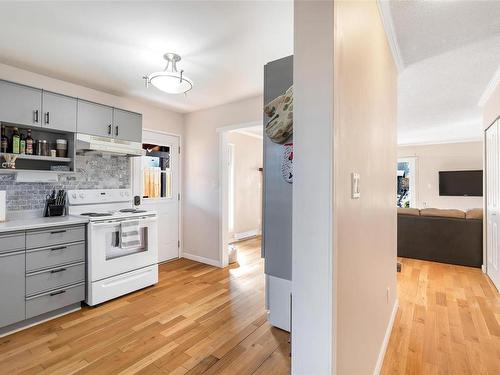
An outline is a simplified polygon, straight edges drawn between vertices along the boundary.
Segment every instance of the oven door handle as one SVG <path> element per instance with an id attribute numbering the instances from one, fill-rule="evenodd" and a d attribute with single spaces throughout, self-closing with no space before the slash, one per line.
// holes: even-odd
<path id="1" fill-rule="evenodd" d="M 156 217 L 148 217 L 150 218 L 142 219 L 138 218 L 137 220 L 118 220 L 110 222 L 100 223 L 92 223 L 91 221 L 90 225 L 93 227 L 102 227 L 115 226 L 125 222 L 135 221 L 139 221 L 139 224 L 147 223 L 156 222 Z"/>

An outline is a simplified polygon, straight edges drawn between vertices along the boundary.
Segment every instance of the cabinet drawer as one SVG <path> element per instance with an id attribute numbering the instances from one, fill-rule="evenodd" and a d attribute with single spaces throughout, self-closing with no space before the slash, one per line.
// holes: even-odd
<path id="1" fill-rule="evenodd" d="M 41 271 L 26 275 L 26 294 L 27 296 L 59 288 L 68 285 L 70 285 L 85 281 L 85 264 L 83 263 L 74 265 L 57 267 L 49 270 Z"/>
<path id="2" fill-rule="evenodd" d="M 10 233 L 12 234 L 0 235 L 0 253 L 10 252 L 14 251 L 23 250 L 25 249 L 25 233 Z"/>
<path id="3" fill-rule="evenodd" d="M 26 298 L 26 318 L 28 319 L 42 314 L 51 311 L 76 303 L 83 301 L 85 298 L 85 285 L 83 283 L 72 286 L 59 289 L 55 291 L 49 292 L 32 297 Z"/>
<path id="4" fill-rule="evenodd" d="M 72 242 L 83 241 L 85 238 L 85 226 L 74 226 L 70 227 L 56 227 L 49 230 L 45 229 L 40 231 L 30 231 L 26 233 L 26 248 L 29 249 L 44 247 Z"/>
<path id="5" fill-rule="evenodd" d="M 60 245 L 46 248 L 32 250 L 28 250 L 26 254 L 26 272 L 50 268 L 57 266 L 84 261 L 85 257 L 85 245 L 84 241 L 79 243 L 76 243 L 64 245 Z"/>

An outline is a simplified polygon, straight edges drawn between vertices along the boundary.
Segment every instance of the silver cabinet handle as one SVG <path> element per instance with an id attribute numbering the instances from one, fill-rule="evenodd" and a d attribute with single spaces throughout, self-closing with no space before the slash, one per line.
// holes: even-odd
<path id="1" fill-rule="evenodd" d="M 115 126 L 115 136 L 118 136 L 119 132 L 119 127 L 117 126 Z"/>
<path id="2" fill-rule="evenodd" d="M 111 135 L 112 133 L 112 126 L 110 123 L 108 126 L 108 135 Z"/>
<path id="3" fill-rule="evenodd" d="M 48 124 L 49 124 L 50 118 L 49 112 L 46 112 L 45 117 L 45 123 Z"/>
<path id="4" fill-rule="evenodd" d="M 34 110 L 34 122 L 37 123 L 38 123 L 39 119 L 39 110 Z"/>

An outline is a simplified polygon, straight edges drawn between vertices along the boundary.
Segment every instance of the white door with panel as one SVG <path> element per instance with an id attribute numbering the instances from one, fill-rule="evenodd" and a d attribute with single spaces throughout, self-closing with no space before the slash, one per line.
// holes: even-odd
<path id="1" fill-rule="evenodd" d="M 146 156 L 135 158 L 133 162 L 133 186 L 134 194 L 141 197 L 141 208 L 158 212 L 158 252 L 159 262 L 162 262 L 179 258 L 180 243 L 179 238 L 179 206 L 180 200 L 179 187 L 179 170 L 180 140 L 178 136 L 152 131 L 143 130 L 143 148 L 148 152 Z"/>
<path id="2" fill-rule="evenodd" d="M 499 121 L 497 121 L 486 130 L 486 184 L 486 239 L 487 243 L 486 260 L 487 274 L 500 291 L 500 266 L 499 262 L 500 254 L 499 232 L 500 226 L 500 212 L 499 208 L 500 186 L 500 157 L 499 153 L 500 149 L 499 144 Z"/>

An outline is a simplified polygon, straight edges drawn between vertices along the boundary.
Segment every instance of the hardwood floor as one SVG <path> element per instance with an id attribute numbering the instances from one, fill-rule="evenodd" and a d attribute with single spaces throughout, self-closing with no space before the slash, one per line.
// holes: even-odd
<path id="1" fill-rule="evenodd" d="M 290 374 L 290 365 L 288 336 L 286 332 L 273 328 L 266 322 L 263 263 L 260 257 L 260 239 L 254 239 L 239 244 L 239 265 L 234 265 L 226 269 L 220 269 L 184 259 L 165 264 L 160 266 L 160 281 L 158 285 L 131 294 L 94 308 L 87 307 L 79 311 L 8 336 L 0 338 L 0 374 L 219 374 Z"/>
<path id="2" fill-rule="evenodd" d="M 407 259 L 402 258 L 402 271 L 398 276 L 398 291 L 400 304 L 381 374 L 500 374 L 500 295 L 480 269 Z"/>

